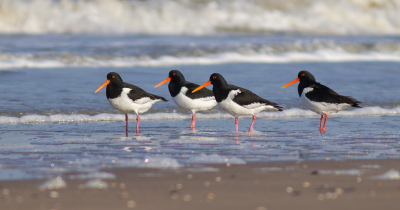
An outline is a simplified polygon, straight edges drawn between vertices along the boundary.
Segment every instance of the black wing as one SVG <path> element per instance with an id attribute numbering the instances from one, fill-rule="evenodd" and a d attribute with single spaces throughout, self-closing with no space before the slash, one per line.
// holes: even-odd
<path id="1" fill-rule="evenodd" d="M 168 101 L 163 97 L 151 94 L 145 91 L 139 87 L 131 84 L 125 83 L 123 86 L 123 88 L 130 88 L 131 90 L 128 95 L 128 97 L 134 101 L 138 99 L 140 99 L 146 97 L 151 98 L 149 99 L 154 100 L 158 99 L 164 101 Z"/>
<path id="2" fill-rule="evenodd" d="M 186 82 L 185 82 L 183 86 L 187 88 L 188 88 L 188 90 L 185 95 L 190 98 L 192 99 L 205 98 L 209 97 L 213 97 L 214 95 L 212 91 L 206 88 L 203 88 L 199 90 L 194 93 L 191 92 L 200 86 L 200 85 L 194 83 Z"/>
<path id="3" fill-rule="evenodd" d="M 239 87 L 231 85 L 229 85 L 229 89 L 231 90 L 235 90 L 240 89 L 241 92 L 234 97 L 233 100 L 233 101 L 242 106 L 247 105 L 254 103 L 259 103 L 272 106 L 280 111 L 284 111 L 282 109 L 282 107 L 278 106 L 278 104 L 271 102 L 265 99 L 260 97 L 252 92 L 244 88 Z"/>
<path id="4" fill-rule="evenodd" d="M 316 83 L 309 86 L 309 87 L 313 88 L 313 90 L 305 94 L 307 98 L 308 98 L 313 101 L 318 102 L 323 102 L 340 104 L 341 103 L 346 103 L 354 107 L 362 108 L 357 104 L 362 102 L 360 102 L 355 99 L 348 96 L 344 96 L 340 95 L 328 87 L 319 83 Z"/>

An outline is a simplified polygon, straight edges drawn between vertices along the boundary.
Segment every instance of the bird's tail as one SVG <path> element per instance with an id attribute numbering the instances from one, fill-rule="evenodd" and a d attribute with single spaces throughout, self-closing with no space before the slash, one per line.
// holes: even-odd
<path id="1" fill-rule="evenodd" d="M 357 101 L 351 105 L 352 107 L 361 108 L 363 108 L 359 106 L 359 103 L 362 103 L 359 101 Z"/>

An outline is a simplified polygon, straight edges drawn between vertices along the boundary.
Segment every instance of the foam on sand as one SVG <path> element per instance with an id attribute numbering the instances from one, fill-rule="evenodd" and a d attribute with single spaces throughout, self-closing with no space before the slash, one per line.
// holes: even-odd
<path id="1" fill-rule="evenodd" d="M 398 170 L 392 169 L 382 174 L 377 176 L 373 176 L 372 178 L 374 179 L 391 180 L 399 180 L 400 178 L 400 172 Z"/>
<path id="2" fill-rule="evenodd" d="M 216 164 L 223 164 L 227 163 L 234 164 L 246 164 L 246 162 L 242 159 L 235 157 L 231 157 L 223 156 L 216 154 L 208 155 L 204 154 L 200 154 L 202 155 L 192 157 L 186 162 L 193 164 L 199 163 L 200 164 L 207 164 L 205 163 L 211 164 L 209 163 Z"/>
<path id="3" fill-rule="evenodd" d="M 94 180 L 90 180 L 86 182 L 83 186 L 83 188 L 88 189 L 108 189 L 108 183 L 104 181 L 103 181 L 100 179 L 92 179 Z"/>
<path id="4" fill-rule="evenodd" d="M 91 173 L 83 174 L 79 174 L 75 175 L 75 178 L 78 179 L 114 179 L 116 178 L 115 174 L 111 173 L 103 172 L 93 172 Z"/>
<path id="5" fill-rule="evenodd" d="M 171 168 L 179 168 L 183 166 L 175 159 L 166 157 L 146 157 L 148 158 L 140 159 L 133 159 L 129 162 L 127 162 L 125 166 L 131 166 L 141 168 L 162 168 L 166 169 Z"/>
<path id="6" fill-rule="evenodd" d="M 42 190 L 48 190 L 63 189 L 67 187 L 67 184 L 62 177 L 59 176 L 53 179 L 48 180 L 38 186 L 39 189 Z"/>
<path id="7" fill-rule="evenodd" d="M 347 170 L 318 170 L 319 174 L 326 175 L 344 175 L 359 176 L 363 174 L 364 172 L 362 170 L 354 169 L 351 169 Z"/>

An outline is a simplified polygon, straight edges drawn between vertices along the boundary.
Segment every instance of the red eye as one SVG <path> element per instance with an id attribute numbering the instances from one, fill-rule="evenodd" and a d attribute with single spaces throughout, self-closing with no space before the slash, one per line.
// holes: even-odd
<path id="1" fill-rule="evenodd" d="M 301 74 L 301 76 L 305 76 L 305 74 Z"/>
<path id="2" fill-rule="evenodd" d="M 216 76 L 213 76 L 213 79 L 216 79 Z"/>
<path id="3" fill-rule="evenodd" d="M 112 78 L 115 78 L 115 76 L 112 76 Z"/>
<path id="4" fill-rule="evenodd" d="M 175 74 L 177 73 L 173 73 L 173 76 L 177 75 Z"/>

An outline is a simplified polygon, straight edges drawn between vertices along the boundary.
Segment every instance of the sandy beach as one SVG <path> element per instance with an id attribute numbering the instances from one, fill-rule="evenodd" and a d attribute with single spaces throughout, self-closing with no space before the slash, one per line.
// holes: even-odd
<path id="1" fill-rule="evenodd" d="M 324 160 L 322 161 L 309 161 L 254 163 L 242 165 L 209 165 L 207 171 L 197 171 L 192 168 L 183 168 L 174 170 L 148 169 L 114 169 L 106 172 L 111 172 L 116 175 L 115 179 L 107 179 L 95 189 L 88 189 L 84 187 L 87 179 L 71 179 L 71 176 L 63 179 L 67 185 L 65 189 L 39 189 L 38 186 L 46 180 L 9 181 L 0 182 L 1 197 L 0 204 L 2 210 L 21 209 L 63 209 L 84 210 L 94 209 L 98 210 L 115 209 L 250 209 L 258 210 L 299 209 L 364 209 L 398 209 L 400 192 L 400 186 L 398 172 L 391 173 L 391 177 L 384 174 L 392 169 L 399 170 L 399 160 L 354 160 L 340 161 Z"/>

